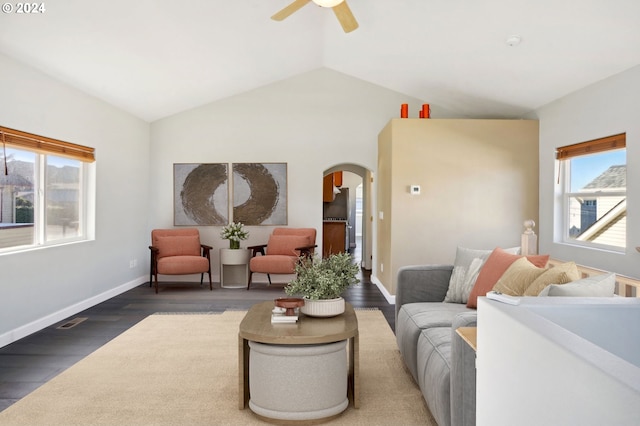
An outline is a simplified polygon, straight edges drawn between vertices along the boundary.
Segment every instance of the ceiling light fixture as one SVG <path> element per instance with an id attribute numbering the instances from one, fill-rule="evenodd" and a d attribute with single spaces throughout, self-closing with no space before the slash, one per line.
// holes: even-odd
<path id="1" fill-rule="evenodd" d="M 343 2 L 345 0 L 312 0 L 314 3 L 322 7 L 326 7 L 331 8 Z"/>
<path id="2" fill-rule="evenodd" d="M 512 47 L 516 46 L 520 44 L 522 40 L 521 36 L 517 35 L 512 35 L 508 37 L 507 37 L 506 41 L 507 45 L 511 46 Z"/>
<path id="3" fill-rule="evenodd" d="M 271 19 L 278 21 L 282 21 L 306 5 L 312 3 L 324 8 L 328 8 L 332 9 L 345 33 L 348 33 L 358 28 L 358 24 L 350 9 L 346 0 L 294 0 L 294 1 L 271 17 Z"/>

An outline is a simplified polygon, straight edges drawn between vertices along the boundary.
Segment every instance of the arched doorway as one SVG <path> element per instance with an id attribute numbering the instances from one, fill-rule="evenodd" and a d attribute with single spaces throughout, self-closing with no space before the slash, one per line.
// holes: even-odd
<path id="1" fill-rule="evenodd" d="M 372 265 L 372 229 L 371 214 L 372 175 L 371 171 L 359 165 L 345 163 L 334 166 L 324 171 L 323 176 L 324 187 L 331 179 L 329 175 L 336 176 L 335 182 L 340 185 L 333 188 L 335 198 L 331 202 L 323 196 L 323 247 L 325 238 L 325 232 L 330 233 L 340 225 L 336 222 L 346 222 L 344 248 L 354 255 L 364 269 L 370 270 Z"/>

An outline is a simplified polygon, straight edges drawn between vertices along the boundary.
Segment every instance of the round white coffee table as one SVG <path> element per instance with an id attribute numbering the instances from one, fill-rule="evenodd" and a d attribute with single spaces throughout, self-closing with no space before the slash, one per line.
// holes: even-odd
<path id="1" fill-rule="evenodd" d="M 359 346 L 357 318 L 352 306 L 347 303 L 343 314 L 329 318 L 315 318 L 301 314 L 296 324 L 271 324 L 271 313 L 274 301 L 257 303 L 248 312 L 239 327 L 239 408 L 244 409 L 248 405 L 258 415 L 266 418 L 280 420 L 314 420 L 333 417 L 346 409 L 350 399 L 355 409 L 360 407 L 359 388 Z M 313 383 L 323 373 L 323 367 L 335 373 L 335 380 L 320 379 L 319 385 Z M 346 386 L 347 400 L 342 393 L 341 384 Z M 314 363 L 321 363 L 327 367 L 317 366 L 313 369 Z M 346 376 L 341 372 L 346 368 Z M 286 381 L 283 376 L 289 376 Z M 337 395 L 330 396 L 335 391 Z"/>

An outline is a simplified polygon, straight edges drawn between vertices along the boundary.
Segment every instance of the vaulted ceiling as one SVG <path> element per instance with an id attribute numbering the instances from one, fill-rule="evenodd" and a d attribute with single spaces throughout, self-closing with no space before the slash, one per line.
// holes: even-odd
<path id="1" fill-rule="evenodd" d="M 269 18 L 293 0 L 44 0 L 45 13 L 34 14 L 0 13 L 0 52 L 151 122 L 157 119 L 321 67 L 326 67 L 448 109 L 466 117 L 517 117 L 580 88 L 640 64 L 640 0 L 347 0 L 360 26 L 352 33 L 344 33 L 332 11 L 311 3 L 280 23 Z M 513 34 L 521 37 L 520 45 L 510 46 L 506 41 Z"/>

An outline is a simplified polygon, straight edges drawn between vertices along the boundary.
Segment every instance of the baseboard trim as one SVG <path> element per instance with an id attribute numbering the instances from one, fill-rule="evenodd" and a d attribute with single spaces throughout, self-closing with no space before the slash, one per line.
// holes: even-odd
<path id="1" fill-rule="evenodd" d="M 52 325 L 84 310 L 103 302 L 138 286 L 148 281 L 148 277 L 144 276 L 87 299 L 36 320 L 0 335 L 0 348 L 16 341 Z"/>
<path id="2" fill-rule="evenodd" d="M 376 276 L 372 275 L 371 278 L 371 282 L 375 284 L 379 289 L 380 290 L 387 301 L 387 302 L 391 304 L 395 304 L 395 295 L 390 294 L 386 288 L 382 283 Z"/>

